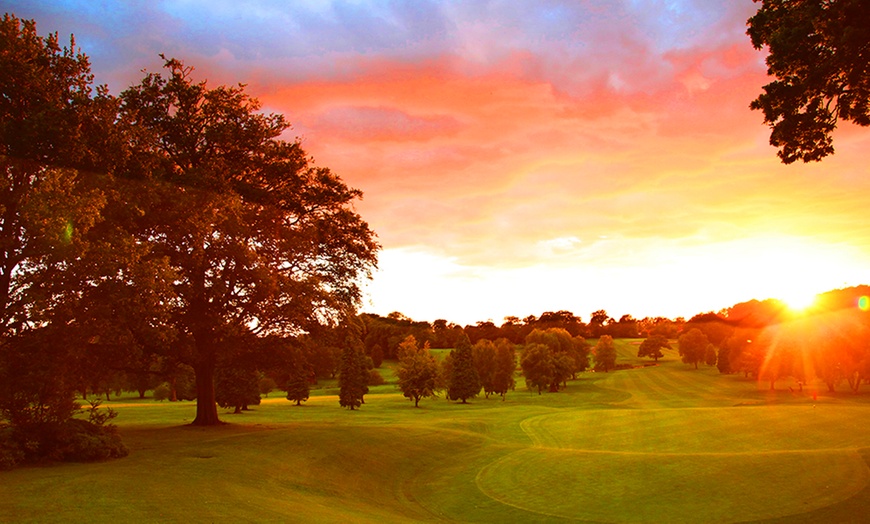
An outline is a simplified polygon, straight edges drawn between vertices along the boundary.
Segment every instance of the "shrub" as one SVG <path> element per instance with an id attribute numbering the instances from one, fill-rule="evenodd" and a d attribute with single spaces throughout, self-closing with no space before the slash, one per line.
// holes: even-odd
<path id="1" fill-rule="evenodd" d="M 274 390 L 278 388 L 276 381 L 270 377 L 262 377 L 259 381 L 260 394 L 267 397 L 269 393 Z"/>
<path id="2" fill-rule="evenodd" d="M 121 441 L 114 425 L 74 418 L 66 421 L 31 425 L 23 428 L 7 426 L 0 429 L 0 470 L 9 469 L 27 462 L 33 463 L 47 461 L 85 462 L 125 457 L 129 452 Z M 95 420 L 108 419 L 114 416 L 102 413 Z"/>
<path id="3" fill-rule="evenodd" d="M 381 385 L 385 384 L 385 380 L 378 370 L 372 368 L 369 372 L 368 385 L 375 386 Z"/>
<path id="4" fill-rule="evenodd" d="M 25 455 L 19 444 L 14 437 L 14 432 L 12 427 L 7 425 L 0 425 L 0 471 L 10 469 L 25 461 Z"/>
<path id="5" fill-rule="evenodd" d="M 80 462 L 103 460 L 114 458 L 120 458 L 126 456 L 128 452 L 121 440 L 114 425 L 101 426 L 89 421 L 78 419 L 72 419 L 65 424 L 63 430 L 60 434 L 56 459 L 65 461 Z"/>
<path id="6" fill-rule="evenodd" d="M 155 400 L 162 401 L 169 399 L 171 395 L 171 390 L 169 384 L 164 382 L 164 383 L 156 387 L 153 392 L 153 396 Z"/>

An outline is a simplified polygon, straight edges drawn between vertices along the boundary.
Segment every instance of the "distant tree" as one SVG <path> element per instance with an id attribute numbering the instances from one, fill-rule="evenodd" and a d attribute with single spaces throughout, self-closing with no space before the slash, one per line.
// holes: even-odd
<path id="1" fill-rule="evenodd" d="M 709 342 L 704 334 L 698 328 L 693 328 L 686 333 L 680 336 L 678 340 L 678 350 L 683 362 L 689 364 L 694 364 L 695 369 L 699 368 L 697 363 L 705 361 L 706 351 Z"/>
<path id="2" fill-rule="evenodd" d="M 341 406 L 353 410 L 361 406 L 364 400 L 364 396 L 368 391 L 368 372 L 364 354 L 361 349 L 354 344 L 346 344 L 342 352 L 341 367 L 339 378 L 339 402 Z"/>
<path id="3" fill-rule="evenodd" d="M 424 398 L 435 397 L 437 388 L 439 368 L 436 359 L 431 355 L 429 343 L 427 341 L 422 348 L 406 346 L 400 363 L 396 370 L 398 378 L 398 385 L 403 394 L 407 398 L 414 400 L 415 407 L 419 407 L 419 401 Z"/>
<path id="4" fill-rule="evenodd" d="M 591 314 L 591 317 L 588 326 L 592 338 L 599 338 L 607 333 L 609 324 L 614 320 L 609 316 L 605 310 L 597 310 Z"/>
<path id="5" fill-rule="evenodd" d="M 552 392 L 557 392 L 561 389 L 567 387 L 567 380 L 573 375 L 574 362 L 569 353 L 561 352 L 553 353 L 553 361 L 555 368 L 555 374 L 554 379 L 550 386 L 549 391 Z"/>
<path id="6" fill-rule="evenodd" d="M 523 351 L 523 356 L 521 360 L 521 367 L 527 388 L 532 389 L 537 389 L 539 396 L 545 388 L 549 388 L 554 381 L 556 376 L 556 367 L 551 349 L 546 345 L 538 343 L 532 343 L 526 345 Z"/>
<path id="7" fill-rule="evenodd" d="M 464 330 L 471 342 L 473 344 L 482 339 L 493 341 L 501 336 L 501 332 L 497 326 L 491 321 L 479 321 L 473 326 L 470 325 L 465 327 Z"/>
<path id="8" fill-rule="evenodd" d="M 486 398 L 494 392 L 494 383 L 496 367 L 496 347 L 493 341 L 486 339 L 481 339 L 476 342 L 472 348 L 473 357 L 475 369 L 477 373 Z"/>
<path id="9" fill-rule="evenodd" d="M 535 328 L 525 338 L 525 344 L 544 344 L 550 349 L 554 367 L 553 379 L 548 391 L 555 392 L 559 390 L 560 386 L 564 386 L 569 378 L 576 377 L 576 373 L 584 370 L 588 365 L 588 348 L 583 337 L 572 337 L 568 331 L 562 328 L 548 328 L 543 330 Z"/>
<path id="10" fill-rule="evenodd" d="M 315 378 L 334 378 L 338 373 L 340 368 L 342 351 L 337 340 L 334 345 L 323 345 L 309 338 L 305 340 L 303 347 L 304 355 L 305 360 L 309 363 Z"/>
<path id="11" fill-rule="evenodd" d="M 572 340 L 574 350 L 571 357 L 574 359 L 573 374 L 573 378 L 576 378 L 576 373 L 585 371 L 589 366 L 589 360 L 590 346 L 582 336 L 575 336 Z"/>
<path id="12" fill-rule="evenodd" d="M 562 310 L 554 312 L 543 312 L 538 319 L 528 323 L 530 329 L 535 328 L 543 330 L 554 328 L 564 329 L 572 336 L 581 336 L 585 333 L 586 327 L 582 322 L 581 318 L 566 310 Z"/>
<path id="13" fill-rule="evenodd" d="M 595 370 L 603 369 L 606 372 L 615 367 L 617 355 L 613 340 L 609 335 L 603 335 L 598 342 L 593 350 L 595 357 Z"/>
<path id="14" fill-rule="evenodd" d="M 360 357 L 357 353 L 357 350 L 351 347 L 345 347 L 342 351 L 342 356 L 339 377 L 339 402 L 342 407 L 346 407 L 353 410 L 361 406 L 365 392 L 367 392 L 367 384 L 368 380 L 366 375 L 365 368 Z"/>
<path id="15" fill-rule="evenodd" d="M 732 372 L 731 368 L 730 357 L 730 347 L 728 343 L 729 338 L 727 339 L 720 348 L 718 352 L 717 357 L 716 366 L 720 373 L 724 374 L 728 374 Z"/>
<path id="16" fill-rule="evenodd" d="M 375 386 L 384 385 L 386 382 L 383 376 L 378 370 L 372 367 L 368 371 L 368 380 L 367 384 L 370 386 Z"/>
<path id="17" fill-rule="evenodd" d="M 463 404 L 467 403 L 467 399 L 472 398 L 478 395 L 481 389 L 480 380 L 475 369 L 472 349 L 470 341 L 467 336 L 463 334 L 457 341 L 456 347 L 450 352 L 452 364 L 452 367 L 447 388 L 447 396 L 448 400 L 461 400 Z"/>
<path id="18" fill-rule="evenodd" d="M 715 366 L 717 363 L 717 355 L 716 348 L 711 342 L 705 349 L 705 363 L 709 366 Z"/>
<path id="19" fill-rule="evenodd" d="M 260 405 L 260 397 L 259 382 L 260 374 L 254 370 L 233 366 L 234 367 L 219 368 L 215 380 L 215 398 L 218 405 L 223 408 L 233 408 L 235 414 L 239 413 L 250 405 Z"/>
<path id="20" fill-rule="evenodd" d="M 611 326 L 611 333 L 614 338 L 636 338 L 639 336 L 638 329 L 638 321 L 630 315 L 626 314 L 621 317 L 616 323 Z"/>
<path id="21" fill-rule="evenodd" d="M 295 401 L 297 406 L 308 399 L 310 394 L 310 380 L 313 373 L 301 350 L 296 348 L 291 351 L 287 372 L 286 391 L 287 393 L 286 398 L 291 401 Z"/>
<path id="22" fill-rule="evenodd" d="M 453 370 L 453 357 L 452 352 L 444 356 L 439 365 L 439 373 L 437 378 L 436 387 L 437 390 L 447 390 Z"/>
<path id="23" fill-rule="evenodd" d="M 687 332 L 693 328 L 698 328 L 707 338 L 710 343 L 717 347 L 721 347 L 724 340 L 731 336 L 734 328 L 720 315 L 713 313 L 705 313 L 693 317 L 683 326 L 683 331 Z"/>
<path id="24" fill-rule="evenodd" d="M 275 380 L 271 377 L 262 375 L 258 383 L 260 394 L 263 396 L 268 397 L 269 393 L 270 393 L 277 388 L 277 384 Z"/>
<path id="25" fill-rule="evenodd" d="M 649 325 L 648 336 L 660 336 L 666 339 L 672 339 L 677 337 L 679 329 L 676 323 L 667 318 L 661 317 L 657 317 L 650 320 Z"/>
<path id="26" fill-rule="evenodd" d="M 641 343 L 638 350 L 637 356 L 641 358 L 646 357 L 654 358 L 655 362 L 664 355 L 660 349 L 664 348 L 672 349 L 667 339 L 659 335 L 652 335 Z"/>
<path id="27" fill-rule="evenodd" d="M 398 346 L 396 354 L 397 358 L 401 361 L 405 356 L 415 354 L 419 351 L 419 347 L 416 338 L 412 335 L 408 335 Z"/>
<path id="28" fill-rule="evenodd" d="M 492 392 L 502 396 L 503 402 L 506 398 L 506 395 L 509 390 L 513 390 L 515 386 L 514 374 L 517 366 L 516 357 L 513 343 L 503 338 L 496 341 L 495 346 L 495 364 L 492 379 Z"/>
<path id="29" fill-rule="evenodd" d="M 870 4 L 865 0 L 762 0 L 757 13 L 749 19 L 747 32 L 755 49 L 770 48 L 766 60 L 769 75 L 777 79 L 763 87 L 764 93 L 751 103 L 750 108 L 763 111 L 765 122 L 772 128 L 770 144 L 779 148 L 778 155 L 786 165 L 796 160 L 817 161 L 834 152 L 832 134 L 840 119 L 862 126 L 870 126 L 870 69 L 867 65 L 870 45 Z"/>
<path id="30" fill-rule="evenodd" d="M 379 344 L 375 344 L 370 351 L 370 355 L 374 367 L 379 369 L 382 364 L 384 359 L 384 350 Z"/>

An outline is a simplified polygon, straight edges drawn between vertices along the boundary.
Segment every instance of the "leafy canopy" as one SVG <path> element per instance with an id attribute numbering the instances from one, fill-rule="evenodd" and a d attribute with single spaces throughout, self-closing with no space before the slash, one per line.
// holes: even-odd
<path id="1" fill-rule="evenodd" d="M 764 113 L 764 121 L 771 126 L 770 144 L 779 148 L 778 155 L 784 163 L 818 161 L 834 152 L 832 133 L 840 119 L 862 126 L 870 126 L 870 3 L 865 0 L 762 0 L 757 13 L 749 19 L 747 32 L 755 49 L 770 48 L 767 60 L 768 74 L 777 79 L 763 87 L 764 91 L 749 106 Z"/>

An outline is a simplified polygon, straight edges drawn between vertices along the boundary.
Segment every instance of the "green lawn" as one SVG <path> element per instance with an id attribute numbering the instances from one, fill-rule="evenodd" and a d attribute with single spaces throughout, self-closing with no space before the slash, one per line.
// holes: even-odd
<path id="1" fill-rule="evenodd" d="M 658 365 L 606 373 L 584 373 L 561 393 L 537 395 L 519 387 L 505 401 L 479 398 L 467 405 L 428 399 L 417 409 L 390 385 L 374 388 L 359 411 L 341 410 L 329 383 L 301 407 L 294 406 L 276 391 L 253 411 L 239 415 L 223 414 L 227 426 L 203 429 L 185 426 L 195 416 L 193 403 L 160 403 L 117 399 L 109 402 L 120 414 L 116 421 L 131 452 L 128 458 L 104 463 L 51 465 L 0 472 L 0 522 L 398 522 L 443 520 L 469 522 L 843 522 L 864 520 L 870 499 L 870 403 L 867 395 L 823 394 L 814 402 L 807 387 L 803 393 L 789 391 L 785 381 L 775 393 L 737 376 L 720 376 L 713 367 L 696 370 L 680 363 L 675 351 L 669 350 Z M 620 361 L 641 366 L 635 341 L 616 341 Z M 395 380 L 392 371 L 383 371 L 386 380 Z"/>

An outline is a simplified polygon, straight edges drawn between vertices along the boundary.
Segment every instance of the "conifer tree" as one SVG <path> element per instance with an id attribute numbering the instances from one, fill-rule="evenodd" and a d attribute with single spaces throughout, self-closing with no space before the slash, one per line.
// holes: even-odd
<path id="1" fill-rule="evenodd" d="M 257 371 L 234 366 L 219 369 L 215 381 L 215 394 L 217 404 L 223 408 L 233 408 L 235 414 L 239 413 L 250 405 L 260 405 L 259 376 Z"/>
<path id="2" fill-rule="evenodd" d="M 471 343 L 467 336 L 463 332 L 457 341 L 456 347 L 451 351 L 452 361 L 452 368 L 448 383 L 447 396 L 448 400 L 461 400 L 463 404 L 467 403 L 467 399 L 474 397 L 480 392 L 481 386 L 480 381 L 474 363 Z"/>
<path id="3" fill-rule="evenodd" d="M 341 365 L 339 379 L 339 402 L 342 407 L 346 407 L 353 410 L 360 406 L 363 402 L 364 396 L 368 391 L 368 372 L 365 360 L 365 354 L 354 344 L 346 344 L 342 352 Z"/>
<path id="4" fill-rule="evenodd" d="M 302 402 L 308 400 L 310 392 L 309 378 L 312 373 L 309 366 L 302 353 L 299 349 L 295 349 L 292 354 L 292 357 L 288 380 L 286 385 L 287 391 L 287 399 L 291 401 L 295 401 L 297 406 Z"/>
<path id="5" fill-rule="evenodd" d="M 505 339 L 499 339 L 495 345 L 495 367 L 492 384 L 493 393 L 501 395 L 504 402 L 507 391 L 514 389 L 515 385 L 514 373 L 517 365 L 515 352 L 512 343 Z"/>

